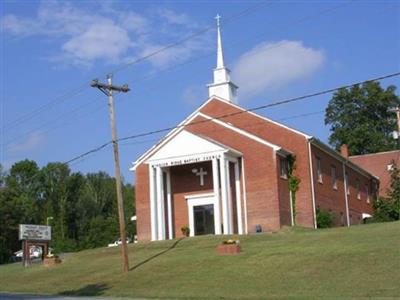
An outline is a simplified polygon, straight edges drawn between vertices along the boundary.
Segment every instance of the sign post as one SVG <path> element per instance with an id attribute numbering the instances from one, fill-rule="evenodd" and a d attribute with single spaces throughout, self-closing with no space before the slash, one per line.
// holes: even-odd
<path id="1" fill-rule="evenodd" d="M 30 247 L 35 245 L 43 247 L 42 256 L 42 260 L 48 254 L 48 250 L 49 242 L 51 239 L 51 227 L 49 226 L 28 224 L 19 224 L 19 240 L 22 240 L 23 260 L 23 266 L 27 267 L 31 264 L 30 253 Z"/>

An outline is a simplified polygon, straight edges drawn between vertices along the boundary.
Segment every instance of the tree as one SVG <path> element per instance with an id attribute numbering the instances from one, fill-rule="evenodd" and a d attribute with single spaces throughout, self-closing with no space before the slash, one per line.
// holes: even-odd
<path id="1" fill-rule="evenodd" d="M 384 222 L 391 221 L 400 220 L 400 171 L 396 163 L 393 160 L 391 164 L 392 167 L 390 171 L 391 178 L 390 179 L 390 187 L 388 190 L 388 197 L 386 198 L 380 197 L 374 204 L 374 216 L 373 218 L 375 222 Z"/>
<path id="2" fill-rule="evenodd" d="M 30 224 L 46 224 L 46 218 L 51 216 L 52 236 L 51 246 L 58 252 L 74 251 L 106 245 L 119 237 L 119 232 L 115 185 L 115 179 L 104 172 L 91 173 L 84 175 L 80 173 L 72 173 L 67 165 L 62 163 L 50 163 L 40 169 L 34 161 L 26 160 L 15 163 L 5 175 L 0 164 L 0 264 L 9 261 L 13 253 L 21 248 L 21 243 L 18 239 L 18 225 L 23 223 Z M 127 236 L 132 237 L 135 230 L 130 218 L 135 212 L 133 203 L 134 197 L 134 190 L 131 185 L 122 183 L 127 229 Z"/>
<path id="3" fill-rule="evenodd" d="M 37 165 L 34 161 L 24 160 L 13 165 L 9 173 L 5 178 L 5 185 L 0 190 L 0 263 L 8 262 L 13 252 L 20 249 L 20 243 L 18 240 L 18 229 L 19 224 L 28 223 L 38 223 L 39 210 L 36 204 L 40 195 L 39 184 L 39 169 Z"/>
<path id="4" fill-rule="evenodd" d="M 325 124 L 330 126 L 331 134 L 329 138 L 329 143 L 338 151 L 343 143 L 349 147 L 349 152 L 353 155 L 373 153 L 392 150 L 396 149 L 396 142 L 392 136 L 392 132 L 397 129 L 395 114 L 388 112 L 389 108 L 400 106 L 400 98 L 395 94 L 396 86 L 390 86 L 385 89 L 380 86 L 379 82 L 368 82 L 361 85 L 357 85 L 347 89 L 345 88 L 338 90 L 333 96 L 328 105 L 325 115 Z"/>

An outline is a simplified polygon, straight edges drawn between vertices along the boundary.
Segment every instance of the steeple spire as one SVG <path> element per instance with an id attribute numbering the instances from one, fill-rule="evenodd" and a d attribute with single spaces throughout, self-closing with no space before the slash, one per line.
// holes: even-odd
<path id="1" fill-rule="evenodd" d="M 224 66 L 224 61 L 222 45 L 222 41 L 220 27 L 220 21 L 221 17 L 218 13 L 217 16 L 215 18 L 217 21 L 217 69 L 219 68 L 223 68 Z"/>
<path id="2" fill-rule="evenodd" d="M 213 73 L 213 83 L 208 85 L 209 93 L 209 97 L 217 96 L 230 102 L 237 103 L 237 91 L 238 87 L 230 81 L 230 70 L 225 67 L 224 60 L 222 42 L 221 32 L 221 28 L 220 21 L 221 17 L 218 13 L 215 18 L 217 22 L 217 65 Z"/>

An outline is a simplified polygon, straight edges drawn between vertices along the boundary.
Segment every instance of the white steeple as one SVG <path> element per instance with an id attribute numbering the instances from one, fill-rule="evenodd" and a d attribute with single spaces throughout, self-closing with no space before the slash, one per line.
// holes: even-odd
<path id="1" fill-rule="evenodd" d="M 213 72 L 213 83 L 208 85 L 209 93 L 209 97 L 213 96 L 217 96 L 230 102 L 237 103 L 237 91 L 238 87 L 230 81 L 230 70 L 225 67 L 223 54 L 221 33 L 220 26 L 220 18 L 222 18 L 218 15 L 216 16 L 217 24 L 217 65 Z"/>

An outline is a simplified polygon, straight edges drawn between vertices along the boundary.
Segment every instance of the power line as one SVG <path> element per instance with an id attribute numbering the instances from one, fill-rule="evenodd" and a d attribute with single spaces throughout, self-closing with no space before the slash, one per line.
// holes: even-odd
<path id="1" fill-rule="evenodd" d="M 301 96 L 290 98 L 267 104 L 248 109 L 244 109 L 238 112 L 226 114 L 216 117 L 214 117 L 210 120 L 205 120 L 174 126 L 152 131 L 142 133 L 121 138 L 117 141 L 122 141 L 136 138 L 151 135 L 158 133 L 169 131 L 174 129 L 187 126 L 191 126 L 202 123 L 208 122 L 212 120 L 222 119 L 229 117 L 234 116 L 248 112 L 252 112 L 267 108 L 300 101 L 305 99 L 314 97 L 334 92 L 340 89 L 344 89 L 374 81 L 378 81 L 389 78 L 399 76 L 400 72 L 398 72 L 366 80 L 351 84 L 329 89 Z"/>
<path id="2" fill-rule="evenodd" d="M 3 126 L 3 129 L 9 129 L 12 127 L 20 126 L 23 123 L 33 118 L 43 111 L 50 108 L 54 107 L 58 102 L 62 102 L 80 93 L 88 87 L 88 83 L 92 80 L 88 80 L 88 81 L 76 88 L 68 92 L 61 96 L 55 98 L 47 103 L 32 111 L 10 122 Z M 210 25 L 184 38 L 160 48 L 149 54 L 143 56 L 133 61 L 124 64 L 106 73 L 110 74 L 114 74 L 123 70 L 130 66 L 137 64 L 157 55 L 163 52 L 186 42 L 211 30 L 215 28 L 215 25 Z M 268 0 L 264 2 L 258 3 L 236 14 L 226 18 L 225 23 L 229 23 L 232 19 L 241 17 L 247 15 L 251 12 L 263 5 L 270 4 Z"/>
<path id="3" fill-rule="evenodd" d="M 244 109 L 238 112 L 226 114 L 216 117 L 211 117 L 210 119 L 174 126 L 152 131 L 142 133 L 121 138 L 116 141 L 119 142 L 134 139 L 145 136 L 148 136 L 164 132 L 183 127 L 190 126 L 194 126 L 198 124 L 209 122 L 213 120 L 221 119 L 249 112 L 252 112 L 268 108 L 300 101 L 322 95 L 330 93 L 337 91 L 341 89 L 345 89 L 362 84 L 369 82 L 384 80 L 385 79 L 399 76 L 400 72 L 393 73 L 366 80 L 342 86 L 334 88 L 328 89 L 313 93 L 291 98 L 285 99 L 268 104 L 263 105 L 248 109 Z M 82 160 L 87 156 L 94 153 L 98 152 L 102 150 L 113 143 L 112 141 L 109 141 L 99 146 L 74 157 L 62 163 L 68 165 L 75 161 Z M 32 176 L 31 180 L 37 176 L 37 175 Z"/>

